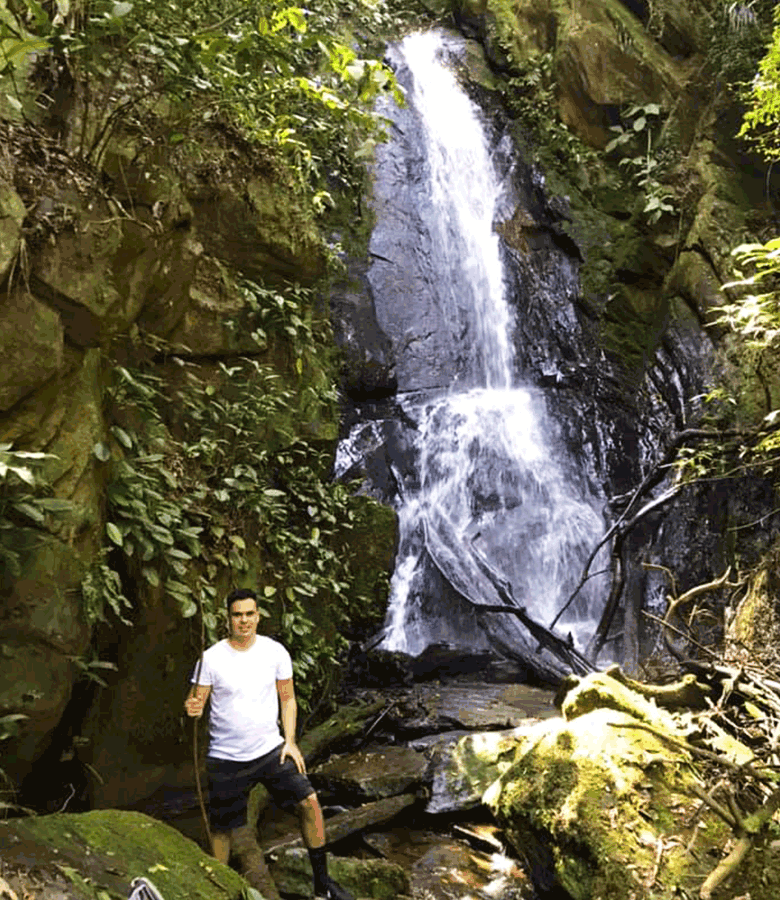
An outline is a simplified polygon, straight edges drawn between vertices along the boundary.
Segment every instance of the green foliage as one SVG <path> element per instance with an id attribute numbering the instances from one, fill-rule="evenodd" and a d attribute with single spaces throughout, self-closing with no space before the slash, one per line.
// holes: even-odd
<path id="1" fill-rule="evenodd" d="M 124 616 L 124 610 L 130 610 L 132 605 L 122 590 L 121 580 L 118 574 L 108 563 L 108 550 L 104 548 L 90 570 L 83 579 L 81 586 L 83 607 L 87 623 L 91 627 L 98 622 L 108 622 L 107 609 L 111 610 L 116 617 L 125 625 L 133 624 Z"/>
<path id="2" fill-rule="evenodd" d="M 327 182 L 352 186 L 358 176 L 353 161 L 363 142 L 375 141 L 380 127 L 372 108 L 377 93 L 397 90 L 392 73 L 379 60 L 359 56 L 348 24 L 361 10 L 370 16 L 375 4 L 324 0 L 312 8 L 301 8 L 285 0 L 194 0 L 190 3 L 153 0 L 76 0 L 45 8 L 35 0 L 18 0 L 14 7 L 19 33 L 26 28 L 37 41 L 35 49 L 20 42 L 8 51 L 16 57 L 48 45 L 74 88 L 77 155 L 98 166 L 112 137 L 119 128 L 145 135 L 156 130 L 148 126 L 156 118 L 176 110 L 180 121 L 167 138 L 173 143 L 183 141 L 198 122 L 214 118 L 229 122 L 255 144 L 270 147 L 289 162 L 303 187 L 314 187 L 321 208 L 328 204 Z"/>
<path id="3" fill-rule="evenodd" d="M 673 215 L 677 212 L 672 193 L 660 180 L 664 168 L 661 158 L 659 158 L 653 136 L 660 122 L 661 110 L 656 103 L 637 105 L 628 110 L 623 117 L 623 123 L 610 128 L 616 135 L 606 146 L 604 152 L 608 155 L 619 149 L 622 154 L 618 164 L 628 171 L 631 184 L 641 191 L 644 199 L 642 212 L 651 224 L 656 222 L 665 214 Z"/>
<path id="4" fill-rule="evenodd" d="M 730 375 L 729 381 L 716 386 L 705 398 L 705 413 L 700 424 L 712 426 L 714 435 L 728 429 L 734 433 L 730 439 L 704 443 L 695 448 L 682 449 L 676 466 L 683 480 L 732 477 L 750 472 L 778 481 L 780 457 L 780 409 L 765 409 L 772 392 L 767 391 L 762 369 L 766 362 L 773 369 L 780 333 L 780 237 L 762 244 L 754 243 L 740 245 L 731 252 L 736 261 L 735 279 L 724 285 L 724 289 L 735 292 L 736 298 L 719 308 L 717 324 L 726 327 L 735 345 L 734 356 L 737 372 Z M 757 429 L 750 402 L 751 383 L 757 377 L 759 382 L 760 410 L 765 413 Z M 741 433 L 738 428 L 745 417 L 750 427 Z"/>
<path id="5" fill-rule="evenodd" d="M 553 53 L 545 53 L 531 59 L 513 62 L 511 74 L 506 80 L 505 98 L 510 112 L 533 137 L 541 160 L 547 165 L 569 171 L 585 163 L 594 155 L 594 151 L 588 147 L 561 122 L 558 114 L 553 71 Z M 507 53 L 510 45 L 506 40 L 502 45 Z"/>
<path id="6" fill-rule="evenodd" d="M 752 142 L 767 160 L 776 160 L 780 154 L 780 7 L 776 7 L 774 14 L 775 25 L 770 42 L 746 93 L 749 105 L 739 136 L 745 137 Z"/>
<path id="7" fill-rule="evenodd" d="M 731 252 L 741 268 L 735 270 L 736 279 L 724 285 L 724 289 L 746 288 L 738 300 L 721 308 L 719 321 L 726 324 L 749 345 L 758 348 L 766 346 L 780 333 L 780 282 L 780 238 L 775 238 L 764 244 L 751 243 L 738 246 Z M 763 288 L 758 293 L 755 288 Z"/>
<path id="8" fill-rule="evenodd" d="M 42 465 L 45 460 L 53 458 L 49 453 L 13 451 L 11 444 L 1 443 L 0 448 L 0 569 L 13 577 L 20 575 L 20 535 L 23 529 L 43 526 L 47 520 L 47 515 L 65 512 L 72 507 L 68 501 L 42 495 L 47 489 L 34 470 Z"/>
<path id="9" fill-rule="evenodd" d="M 754 79 L 759 62 L 766 51 L 767 38 L 771 28 L 773 12 L 776 5 L 775 0 L 744 0 L 737 2 L 722 0 L 715 4 L 710 29 L 710 37 L 707 59 L 713 71 L 713 81 L 726 85 L 738 95 L 742 95 Z"/>
<path id="10" fill-rule="evenodd" d="M 172 356 L 169 377 L 118 366 L 111 392 L 117 415 L 111 447 L 98 446 L 95 453 L 113 458 L 106 540 L 121 555 L 130 582 L 139 579 L 174 602 L 184 618 L 193 618 L 201 610 L 208 639 L 215 640 L 222 619 L 221 594 L 231 586 L 249 584 L 258 591 L 260 612 L 278 626 L 293 659 L 301 701 L 305 705 L 331 670 L 355 621 L 377 623 L 381 612 L 358 568 L 359 547 L 350 538 L 351 531 L 368 529 L 375 503 L 353 495 L 349 486 L 329 482 L 330 446 L 301 435 L 301 422 L 326 409 L 331 416 L 336 398 L 329 363 L 332 343 L 323 316 L 315 314 L 313 293 L 294 284 L 283 290 L 243 281 L 247 312 L 234 326 L 248 329 L 260 346 L 284 349 L 292 382 L 255 358 L 205 365 Z M 88 615 L 97 620 L 109 606 L 121 617 L 123 592 L 105 557 L 90 575 Z"/>

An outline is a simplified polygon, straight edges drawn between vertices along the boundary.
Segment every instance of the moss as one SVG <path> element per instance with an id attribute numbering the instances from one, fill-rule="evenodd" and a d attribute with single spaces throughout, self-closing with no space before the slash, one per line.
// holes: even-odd
<path id="1" fill-rule="evenodd" d="M 71 883 L 72 896 L 81 900 L 105 900 L 105 896 L 126 899 L 131 879 L 140 876 L 150 877 L 166 900 L 223 900 L 237 897 L 245 883 L 236 873 L 205 855 L 197 845 L 172 828 L 142 814 L 128 811 L 101 810 L 80 814 L 59 814 L 6 821 L 0 825 L 0 848 L 7 863 L 12 864 L 16 858 L 24 859 L 26 865 L 39 870 L 64 873 Z"/>
<path id="2" fill-rule="evenodd" d="M 368 721 L 382 709 L 385 701 L 379 700 L 368 703 L 355 703 L 340 707 L 337 713 L 318 726 L 303 734 L 299 742 L 302 751 L 307 758 L 321 756 L 327 753 L 338 752 L 340 745 L 351 746 L 352 739 L 366 727 Z"/>
<path id="3" fill-rule="evenodd" d="M 336 880 L 357 897 L 379 900 L 391 900 L 409 893 L 409 880 L 407 874 L 399 865 L 382 860 L 360 860 L 335 857 L 331 855 L 329 859 L 329 872 Z M 303 850 L 288 850 L 282 854 L 283 864 L 275 865 L 272 859 L 270 866 L 273 877 L 282 893 L 296 895 L 308 895 L 311 883 L 311 869 L 308 854 Z"/>
<path id="4" fill-rule="evenodd" d="M 728 837 L 728 827 L 713 815 L 702 810 L 691 789 L 696 776 L 685 755 L 674 752 L 669 744 L 640 726 L 636 718 L 614 708 L 599 708 L 567 722 L 551 721 L 519 758 L 483 796 L 516 848 L 533 856 L 545 871 L 553 868 L 555 883 L 575 900 L 629 896 L 654 871 L 656 897 L 671 898 L 683 880 L 690 888 L 707 874 L 709 850 L 721 847 Z M 663 712 L 656 709 L 652 727 L 665 730 L 669 724 Z M 653 707 L 636 694 L 636 703 L 650 711 Z M 657 867 L 658 846 L 663 845 L 662 866 Z M 687 851 L 688 845 L 695 845 L 696 858 Z M 704 828 L 695 824 L 705 819 Z"/>

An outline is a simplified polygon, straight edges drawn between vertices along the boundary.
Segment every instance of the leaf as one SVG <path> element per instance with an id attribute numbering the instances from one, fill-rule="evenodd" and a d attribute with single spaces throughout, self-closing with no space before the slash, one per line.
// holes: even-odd
<path id="1" fill-rule="evenodd" d="M 175 547 L 171 547 L 165 551 L 166 556 L 181 560 L 188 560 L 192 558 L 190 554 Z"/>
<path id="2" fill-rule="evenodd" d="M 123 545 L 123 535 L 119 528 L 112 522 L 106 522 L 106 531 L 109 538 L 113 543 L 120 547 Z"/>
<path id="3" fill-rule="evenodd" d="M 43 52 L 49 49 L 49 42 L 41 39 L 27 39 L 23 40 L 13 40 L 3 49 L 3 53 L 6 63 L 12 62 L 15 58 L 39 51 Z M 16 99 L 17 108 L 21 109 L 21 103 Z M 8 99 L 11 100 L 11 96 L 7 95 Z"/>
<path id="4" fill-rule="evenodd" d="M 14 503 L 13 505 L 16 510 L 38 524 L 42 524 L 45 520 L 45 516 L 35 503 L 22 501 Z"/>
<path id="5" fill-rule="evenodd" d="M 133 444 L 132 438 L 130 436 L 125 430 L 118 426 L 112 426 L 111 430 L 118 440 L 125 448 L 130 449 L 132 448 Z"/>
<path id="6" fill-rule="evenodd" d="M 111 11 L 111 18 L 121 18 L 128 14 L 133 8 L 133 4 L 128 2 L 115 2 Z"/>
<path id="7" fill-rule="evenodd" d="M 192 593 L 192 589 L 187 584 L 169 579 L 165 584 L 166 589 L 173 594 L 182 596 L 183 597 L 189 597 Z"/>
<path id="8" fill-rule="evenodd" d="M 35 481 L 34 475 L 30 469 L 26 467 L 11 466 L 7 467 L 24 482 L 32 486 L 34 485 Z"/>
<path id="9" fill-rule="evenodd" d="M 231 535 L 229 539 L 236 547 L 242 550 L 246 550 L 246 544 L 244 540 L 241 536 L 237 535 Z"/>
<path id="10" fill-rule="evenodd" d="M 17 112 L 22 112 L 22 105 L 20 101 L 14 96 L 10 94 L 6 93 L 5 95 L 6 99 L 13 109 L 14 108 Z"/>
<path id="11" fill-rule="evenodd" d="M 158 872 L 164 872 L 169 871 L 168 867 L 161 863 L 158 863 L 150 867 L 146 870 L 151 874 Z"/>
<path id="12" fill-rule="evenodd" d="M 62 498 L 41 498 L 36 501 L 37 505 L 49 512 L 57 513 L 71 511 L 74 507 L 73 502 Z"/>
<path id="13" fill-rule="evenodd" d="M 108 446 L 105 442 L 98 442 L 94 444 L 92 453 L 99 461 L 104 462 L 108 461 L 111 456 L 110 448 Z"/>
<path id="14" fill-rule="evenodd" d="M 270 585 L 266 585 L 263 589 L 263 593 L 264 597 L 271 597 L 275 595 L 277 591 L 277 587 Z"/>
<path id="15" fill-rule="evenodd" d="M 633 123 L 633 130 L 636 132 L 642 131 L 645 127 L 647 123 L 647 120 L 645 116 L 639 116 Z"/>

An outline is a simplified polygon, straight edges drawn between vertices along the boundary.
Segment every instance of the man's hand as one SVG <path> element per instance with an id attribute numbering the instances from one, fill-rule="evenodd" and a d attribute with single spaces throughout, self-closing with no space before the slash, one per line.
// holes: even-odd
<path id="1" fill-rule="evenodd" d="M 200 718 L 203 712 L 205 705 L 205 698 L 201 698 L 194 696 L 186 698 L 184 706 L 187 715 L 191 717 Z"/>
<path id="2" fill-rule="evenodd" d="M 301 774 L 305 774 L 306 771 L 304 758 L 297 744 L 286 740 L 281 749 L 280 763 L 283 763 L 287 757 L 291 758 L 295 764 L 298 770 Z"/>

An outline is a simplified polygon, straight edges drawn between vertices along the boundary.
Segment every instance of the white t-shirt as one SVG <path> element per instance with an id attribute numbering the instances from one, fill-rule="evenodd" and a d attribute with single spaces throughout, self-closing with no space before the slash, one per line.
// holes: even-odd
<path id="1" fill-rule="evenodd" d="M 283 741 L 278 725 L 279 705 L 276 681 L 290 679 L 293 673 L 290 655 L 282 645 L 268 637 L 257 635 L 252 646 L 245 650 L 236 650 L 224 639 L 206 649 L 197 683 L 211 686 L 210 732 L 209 755 L 222 759 L 237 761 L 249 761 L 269 752 Z M 196 682 L 197 666 L 191 681 Z"/>

